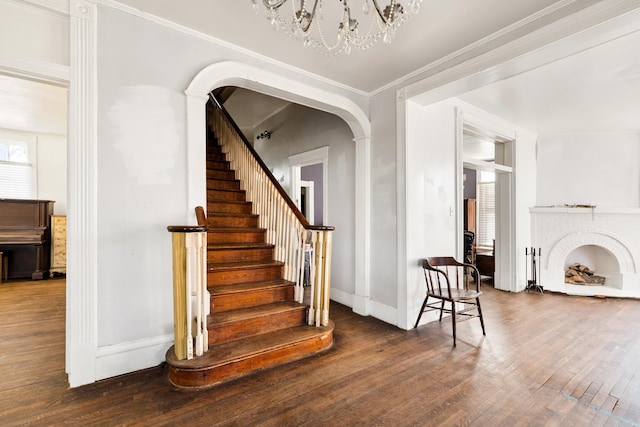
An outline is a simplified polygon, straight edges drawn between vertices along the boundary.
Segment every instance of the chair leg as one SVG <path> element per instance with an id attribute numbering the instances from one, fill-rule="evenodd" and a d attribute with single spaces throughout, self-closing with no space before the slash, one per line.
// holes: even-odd
<path id="1" fill-rule="evenodd" d="M 439 321 L 441 321 L 443 316 L 445 302 L 446 301 L 442 300 L 440 311 Z"/>
<path id="2" fill-rule="evenodd" d="M 485 329 L 482 312 L 480 304 L 479 298 L 476 298 L 476 299 L 478 310 L 479 317 L 483 333 L 483 335 L 486 335 Z"/>
<path id="3" fill-rule="evenodd" d="M 415 323 L 414 328 L 417 328 L 418 325 L 425 308 L 427 304 L 428 300 L 428 295 L 427 295 L 423 303 L 418 317 Z"/>
<path id="4" fill-rule="evenodd" d="M 451 313 L 452 320 L 453 338 L 453 346 L 456 347 L 456 312 L 455 301 L 451 301 L 452 308 Z"/>

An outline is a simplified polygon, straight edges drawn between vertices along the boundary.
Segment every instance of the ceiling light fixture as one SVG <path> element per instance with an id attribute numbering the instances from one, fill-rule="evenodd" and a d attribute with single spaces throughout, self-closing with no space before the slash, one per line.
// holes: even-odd
<path id="1" fill-rule="evenodd" d="M 252 0 L 253 8 L 256 13 L 260 12 L 260 2 L 264 7 L 265 13 L 273 28 L 277 30 L 282 30 L 290 37 L 296 40 L 302 41 L 305 47 L 312 48 L 325 55 L 330 56 L 342 53 L 349 54 L 354 48 L 362 50 L 371 47 L 381 39 L 384 43 L 389 44 L 398 28 L 408 19 L 410 15 L 418 13 L 423 0 L 408 0 L 407 6 L 408 12 L 398 1 L 390 0 L 385 7 L 381 8 L 377 0 L 357 0 L 362 5 L 353 11 L 348 0 L 338 0 L 340 7 L 329 6 L 325 9 L 323 5 L 323 0 L 290 0 L 291 10 L 287 13 L 283 7 L 288 0 Z M 337 35 L 334 42 L 327 41 L 327 32 L 337 30 Z M 337 25 L 333 26 L 335 21 L 339 21 Z M 351 5 L 357 2 L 351 0 Z M 364 26 L 358 25 L 362 22 Z"/>
<path id="2" fill-rule="evenodd" d="M 257 135 L 256 139 L 270 139 L 271 136 L 273 132 L 271 132 L 266 130 L 264 131 L 258 135 Z"/>

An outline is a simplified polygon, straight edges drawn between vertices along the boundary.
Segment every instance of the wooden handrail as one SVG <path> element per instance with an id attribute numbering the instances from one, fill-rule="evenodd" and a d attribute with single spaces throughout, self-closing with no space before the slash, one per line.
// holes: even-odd
<path id="1" fill-rule="evenodd" d="M 210 92 L 209 96 L 214 105 L 218 108 L 226 119 L 228 123 L 234 130 L 246 147 L 251 153 L 259 165 L 283 198 L 289 207 L 303 226 L 308 230 L 327 231 L 332 231 L 336 228 L 332 226 L 315 225 L 311 225 L 289 196 L 264 162 L 254 148 L 248 141 L 228 112 L 214 94 Z"/>

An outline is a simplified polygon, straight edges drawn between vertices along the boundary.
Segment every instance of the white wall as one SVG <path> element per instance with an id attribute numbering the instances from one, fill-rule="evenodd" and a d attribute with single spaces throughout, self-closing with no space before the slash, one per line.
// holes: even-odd
<path id="1" fill-rule="evenodd" d="M 412 328 L 425 295 L 424 278 L 420 260 L 427 256 L 456 256 L 456 219 L 455 215 L 456 199 L 456 116 L 455 103 L 451 101 L 444 101 L 427 107 L 411 102 L 407 102 L 406 169 L 406 225 L 407 229 L 406 250 L 406 301 L 399 301 L 399 314 L 403 312 L 400 305 L 406 305 L 406 318 L 399 318 L 399 327 Z M 423 316 L 423 322 L 433 320 L 433 316 Z"/>
<path id="2" fill-rule="evenodd" d="M 538 178 L 537 197 L 537 205 L 542 206 L 570 204 L 589 204 L 605 207 L 640 207 L 640 131 L 628 132 L 602 132 L 541 135 L 538 140 L 537 157 L 537 174 Z"/>
<path id="3" fill-rule="evenodd" d="M 334 226 L 331 287 L 335 291 L 351 294 L 355 292 L 354 250 L 355 216 L 355 176 L 354 172 L 355 156 L 355 146 L 353 140 L 353 134 L 345 122 L 337 116 L 293 104 L 259 125 L 258 129 L 268 129 L 274 132 L 270 139 L 254 140 L 254 147 L 265 163 L 272 171 L 283 187 L 290 195 L 292 194 L 290 170 L 288 157 L 325 146 L 329 146 L 328 179 L 328 214 L 324 224 Z"/>
<path id="4" fill-rule="evenodd" d="M 66 215 L 67 211 L 67 141 L 66 137 L 50 135 L 39 135 L 37 138 L 37 198 L 43 200 L 51 200 L 55 201 L 54 208 L 54 213 L 58 215 Z"/>
<path id="5" fill-rule="evenodd" d="M 370 297 L 373 304 L 371 314 L 388 321 L 380 310 L 384 312 L 393 312 L 397 306 L 397 214 L 396 210 L 397 202 L 397 186 L 396 173 L 397 169 L 396 154 L 396 130 L 395 91 L 390 90 L 371 98 L 370 116 L 372 127 L 370 162 L 371 202 L 371 228 Z"/>

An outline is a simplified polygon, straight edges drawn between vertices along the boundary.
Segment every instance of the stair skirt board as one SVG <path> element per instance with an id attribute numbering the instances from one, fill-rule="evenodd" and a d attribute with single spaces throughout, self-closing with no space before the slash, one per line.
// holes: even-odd
<path id="1" fill-rule="evenodd" d="M 166 357 L 169 369 L 169 381 L 175 388 L 189 390 L 210 388 L 223 382 L 242 377 L 258 371 L 295 361 L 321 353 L 330 349 L 333 344 L 333 334 L 334 324 L 330 321 L 330 325 L 323 327 L 317 327 L 309 326 L 292 328 L 269 333 L 246 340 L 242 348 L 233 347 L 234 342 L 221 344 L 211 347 L 207 353 L 196 359 L 178 361 L 175 358 L 174 347 L 169 348 Z"/>

